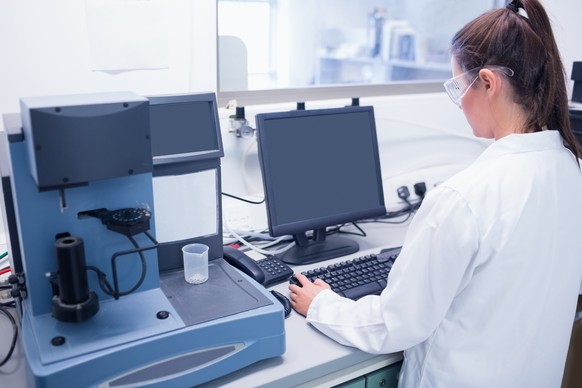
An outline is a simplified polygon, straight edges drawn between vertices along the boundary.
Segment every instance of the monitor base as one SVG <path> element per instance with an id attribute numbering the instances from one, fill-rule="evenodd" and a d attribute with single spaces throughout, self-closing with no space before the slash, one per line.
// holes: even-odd
<path id="1" fill-rule="evenodd" d="M 283 261 L 288 264 L 298 265 L 314 263 L 354 253 L 359 250 L 359 244 L 352 240 L 344 237 L 334 236 L 328 236 L 322 241 L 309 240 L 307 245 L 302 245 L 297 244 L 287 251 L 277 256 Z"/>

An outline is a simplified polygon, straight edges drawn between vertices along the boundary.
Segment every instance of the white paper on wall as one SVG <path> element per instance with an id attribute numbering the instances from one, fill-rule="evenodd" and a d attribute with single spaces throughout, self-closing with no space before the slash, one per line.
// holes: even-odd
<path id="1" fill-rule="evenodd" d="M 92 70 L 99 71 L 123 71 L 147 69 L 159 69 L 168 67 L 168 49 L 169 41 L 163 1 L 159 0 L 86 0 L 86 10 L 89 45 L 91 51 L 92 65 Z"/>

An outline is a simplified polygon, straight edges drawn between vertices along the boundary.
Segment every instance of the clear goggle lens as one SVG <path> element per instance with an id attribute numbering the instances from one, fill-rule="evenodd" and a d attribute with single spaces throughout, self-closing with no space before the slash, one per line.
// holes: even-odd
<path id="1" fill-rule="evenodd" d="M 462 97 L 466 94 L 469 89 L 478 78 L 478 71 L 482 68 L 475 68 L 448 80 L 444 83 L 444 87 L 451 100 L 457 105 L 460 106 Z M 489 69 L 501 72 L 508 76 L 513 76 L 514 72 L 512 69 L 501 66 L 485 66 Z"/>

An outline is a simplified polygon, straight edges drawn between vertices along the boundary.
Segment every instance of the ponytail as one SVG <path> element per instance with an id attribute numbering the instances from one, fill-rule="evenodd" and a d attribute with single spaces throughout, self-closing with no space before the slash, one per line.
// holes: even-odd
<path id="1" fill-rule="evenodd" d="M 582 158 L 582 151 L 572 131 L 569 118 L 566 82 L 566 75 L 547 13 L 538 0 L 513 0 L 505 7 L 487 12 L 464 26 L 453 38 L 450 52 L 464 71 L 488 65 L 504 66 L 514 70 L 515 75 L 508 79 L 512 86 L 514 102 L 522 105 L 526 114 L 526 131 L 535 132 L 547 129 L 559 131 L 566 147 L 578 158 Z"/>

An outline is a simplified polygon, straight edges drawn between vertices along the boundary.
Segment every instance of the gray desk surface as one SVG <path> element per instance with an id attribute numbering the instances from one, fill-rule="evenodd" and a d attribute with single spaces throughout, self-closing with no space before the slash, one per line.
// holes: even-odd
<path id="1" fill-rule="evenodd" d="M 403 358 L 400 353 L 385 355 L 374 355 L 341 345 L 323 335 L 306 323 L 304 318 L 293 311 L 285 321 L 286 337 L 286 351 L 282 356 L 261 361 L 203 385 L 205 387 L 232 386 L 262 386 L 266 387 L 315 386 L 329 386 L 396 362 Z M 400 246 L 404 238 L 406 226 L 372 223 L 361 225 L 368 235 L 367 237 L 353 237 L 360 245 L 360 251 L 353 255 L 305 266 L 295 266 L 294 271 L 300 272 L 371 252 L 378 252 L 379 248 Z M 25 387 L 24 362 L 19 339 L 18 344 L 10 362 L 0 369 L 0 386 L 15 388 Z M 10 322 L 4 317 L 0 316 L 0 358 L 9 348 L 12 330 Z M 288 296 L 287 282 L 271 287 Z"/>

